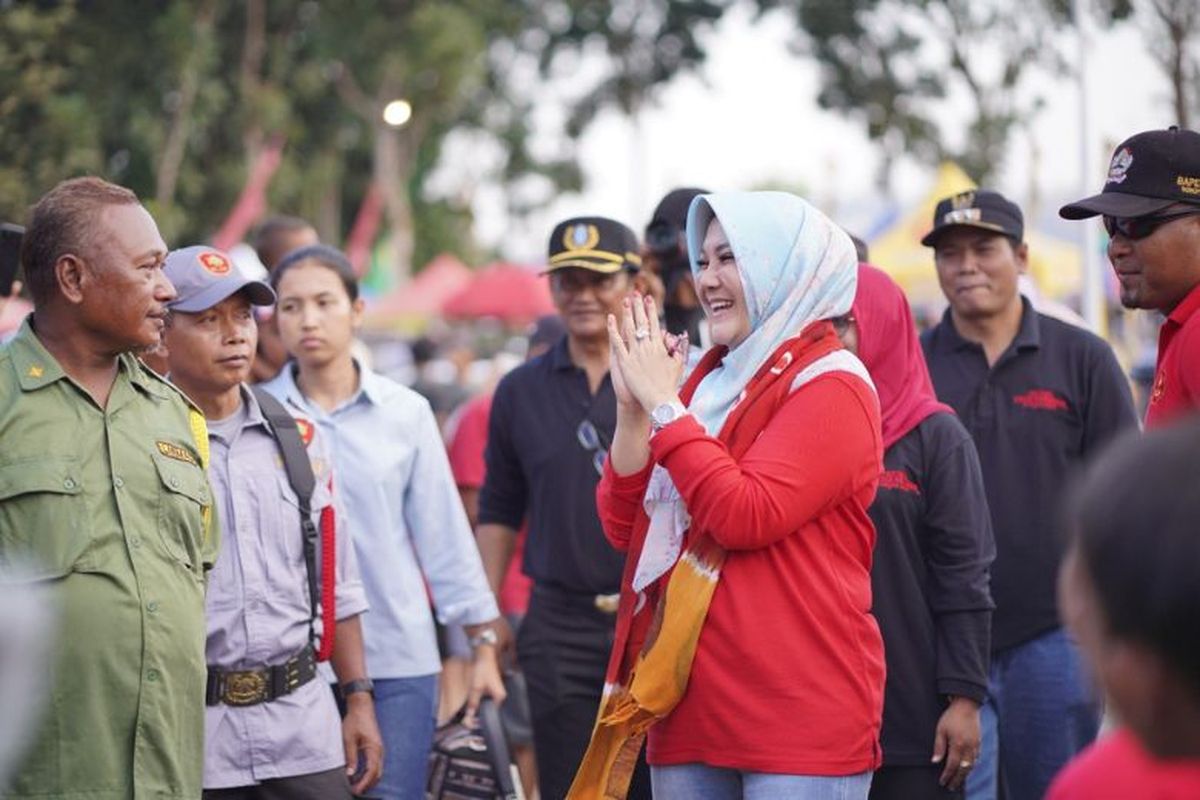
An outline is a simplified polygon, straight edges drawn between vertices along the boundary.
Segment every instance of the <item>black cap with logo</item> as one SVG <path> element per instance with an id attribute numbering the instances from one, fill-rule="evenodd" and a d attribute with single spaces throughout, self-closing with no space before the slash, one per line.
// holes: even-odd
<path id="1" fill-rule="evenodd" d="M 1058 213 L 1065 219 L 1082 219 L 1102 214 L 1113 217 L 1130 218 L 1153 214 L 1177 203 L 1200 204 L 1200 133 L 1172 125 L 1169 129 L 1142 132 L 1128 138 L 1117 147 L 1112 156 L 1105 184 L 1101 193 L 1063 206 Z"/>
<path id="2" fill-rule="evenodd" d="M 637 238 L 631 229 L 617 221 L 602 217 L 577 217 L 560 222 L 551 233 L 549 244 L 548 272 L 569 267 L 576 267 L 604 273 L 612 273 L 624 268 L 634 272 L 640 270 L 641 262 Z"/>
<path id="3" fill-rule="evenodd" d="M 1018 242 L 1023 240 L 1024 226 L 1023 215 L 1019 207 L 996 191 L 983 189 L 962 192 L 940 200 L 935 209 L 932 230 L 922 238 L 921 243 L 926 246 L 934 247 L 938 238 L 949 228 L 964 227 L 980 228 L 1007 236 Z"/>

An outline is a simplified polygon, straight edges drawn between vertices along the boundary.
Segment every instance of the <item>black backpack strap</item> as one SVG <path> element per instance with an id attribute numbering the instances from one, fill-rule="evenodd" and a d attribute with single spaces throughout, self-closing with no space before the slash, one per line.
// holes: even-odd
<path id="1" fill-rule="evenodd" d="M 258 385 L 250 387 L 270 428 L 280 450 L 289 483 L 297 496 L 303 539 L 303 550 L 307 574 L 311 613 L 309 624 L 309 642 L 315 651 L 316 643 L 315 624 L 319 600 L 316 563 L 318 540 L 318 530 L 312 520 L 311 499 L 316 482 L 305 444 L 301 438 L 295 419 L 277 399 Z"/>

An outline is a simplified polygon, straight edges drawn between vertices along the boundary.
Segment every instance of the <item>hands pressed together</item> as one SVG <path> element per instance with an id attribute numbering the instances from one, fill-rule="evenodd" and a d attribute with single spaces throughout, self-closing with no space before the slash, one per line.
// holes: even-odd
<path id="1" fill-rule="evenodd" d="M 620 410 L 625 413 L 648 413 L 658 406 L 678 400 L 678 389 L 686 364 L 689 344 L 686 333 L 676 336 L 660 328 L 657 306 L 653 298 L 636 292 L 623 301 L 623 312 L 619 321 L 612 313 L 607 317 L 611 354 L 610 371 Z"/>

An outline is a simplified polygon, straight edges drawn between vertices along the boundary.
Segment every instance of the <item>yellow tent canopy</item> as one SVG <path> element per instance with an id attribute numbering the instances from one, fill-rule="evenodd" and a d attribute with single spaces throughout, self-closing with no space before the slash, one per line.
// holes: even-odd
<path id="1" fill-rule="evenodd" d="M 903 289 L 914 305 L 940 305 L 943 301 L 935 274 L 931 249 L 920 244 L 920 240 L 930 229 L 937 202 L 942 198 L 977 187 L 961 168 L 950 162 L 945 162 L 939 168 L 933 185 L 920 202 L 869 243 L 871 261 L 892 276 Z M 1083 266 L 1081 255 L 1076 245 L 1027 228 L 1025 237 L 1030 253 L 1030 272 L 1041 293 L 1048 298 L 1059 299 L 1081 292 Z"/>

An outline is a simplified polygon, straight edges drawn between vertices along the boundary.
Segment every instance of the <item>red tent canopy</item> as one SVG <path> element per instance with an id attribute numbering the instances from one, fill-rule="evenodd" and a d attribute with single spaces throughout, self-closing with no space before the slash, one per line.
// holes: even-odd
<path id="1" fill-rule="evenodd" d="M 494 263 L 480 270 L 470 284 L 449 300 L 442 309 L 446 316 L 454 318 L 475 318 L 492 317 L 513 325 L 526 324 L 555 311 L 547 281 L 536 268 L 504 263 Z"/>
<path id="2" fill-rule="evenodd" d="M 473 272 L 453 255 L 443 253 L 436 257 L 407 284 L 369 303 L 366 316 L 372 321 L 388 321 L 399 316 L 432 316 L 440 313 L 446 302 L 471 283 Z"/>

